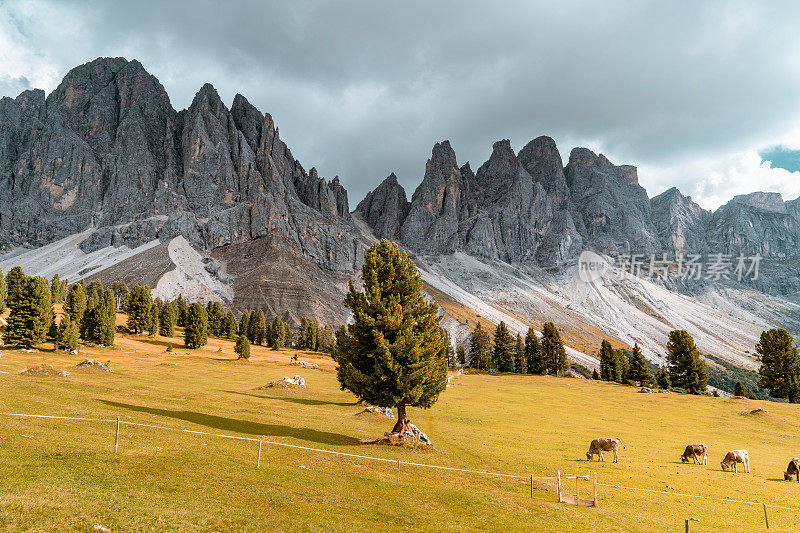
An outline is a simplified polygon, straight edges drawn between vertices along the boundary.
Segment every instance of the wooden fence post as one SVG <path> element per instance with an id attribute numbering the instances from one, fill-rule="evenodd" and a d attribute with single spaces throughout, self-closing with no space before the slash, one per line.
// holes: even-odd
<path id="1" fill-rule="evenodd" d="M 769 525 L 767 512 L 767 508 L 766 504 L 762 504 L 763 506 L 764 516 L 766 525 L 766 529 L 769 529 Z"/>
<path id="2" fill-rule="evenodd" d="M 557 470 L 557 490 L 558 502 L 560 503 L 562 502 L 561 491 L 561 483 L 560 470 Z"/>
<path id="3" fill-rule="evenodd" d="M 533 498 L 533 476 L 531 473 L 530 478 L 530 497 Z"/>
<path id="4" fill-rule="evenodd" d="M 260 464 L 262 447 L 263 441 L 261 440 L 259 440 L 258 456 L 257 461 L 257 468 L 260 468 Z"/>
<path id="5" fill-rule="evenodd" d="M 117 453 L 118 451 L 119 438 L 120 430 L 120 419 L 118 415 L 116 421 L 115 443 L 115 448 L 114 452 Z"/>
<path id="6" fill-rule="evenodd" d="M 397 465 L 397 481 L 399 484 L 400 480 L 400 476 L 401 468 L 400 461 L 398 458 Z"/>

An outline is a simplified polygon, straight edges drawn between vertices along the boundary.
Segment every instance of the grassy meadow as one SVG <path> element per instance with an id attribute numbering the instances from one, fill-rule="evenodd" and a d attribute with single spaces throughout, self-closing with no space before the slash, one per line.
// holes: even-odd
<path id="1" fill-rule="evenodd" d="M 213 339 L 200 350 L 186 350 L 179 339 L 118 334 L 116 347 L 81 347 L 80 355 L 43 351 L 0 350 L 0 411 L 113 419 L 255 438 L 382 458 L 522 475 L 550 476 L 557 468 L 566 474 L 599 473 L 599 482 L 800 507 L 800 484 L 784 482 L 781 476 L 790 458 L 800 455 L 798 406 L 757 401 L 668 394 L 640 394 L 636 388 L 582 380 L 531 376 L 467 374 L 456 377 L 431 410 L 410 410 L 411 418 L 435 443 L 423 451 L 362 445 L 391 429 L 393 421 L 375 414 L 362 414 L 352 395 L 339 389 L 331 359 L 322 354 L 300 352 L 300 359 L 319 363 L 319 370 L 290 366 L 293 350 L 274 351 L 253 345 L 251 362 L 235 360 L 232 342 Z M 532 499 L 527 481 L 404 466 L 398 483 L 396 465 L 264 444 L 260 468 L 256 468 L 258 443 L 122 425 L 119 453 L 113 454 L 115 423 L 0 417 L 0 531 L 91 531 L 98 525 L 113 531 L 370 531 L 381 529 L 439 531 L 683 531 L 683 519 L 694 516 L 692 531 L 764 530 L 763 509 L 755 506 L 601 487 L 599 509 L 557 504 L 553 480 L 535 480 Z M 619 436 L 625 445 L 618 464 L 585 461 L 589 440 L 599 436 Z M 728 449 L 749 449 L 752 474 L 722 472 L 718 464 Z M 800 512 L 769 508 L 770 531 L 796 531 L 800 526 Z M 687 443 L 706 442 L 710 450 L 708 466 L 680 464 L 679 456 Z M 299 373 L 307 381 L 305 390 L 258 389 L 267 382 Z M 18 373 L 40 362 L 71 372 L 68 377 L 31 377 Z M 109 361 L 114 373 L 74 367 L 86 357 Z M 590 484 L 583 482 L 582 495 L 590 495 Z M 166 353 L 167 343 L 174 343 L 175 353 Z M 749 414 L 759 406 L 768 413 Z"/>

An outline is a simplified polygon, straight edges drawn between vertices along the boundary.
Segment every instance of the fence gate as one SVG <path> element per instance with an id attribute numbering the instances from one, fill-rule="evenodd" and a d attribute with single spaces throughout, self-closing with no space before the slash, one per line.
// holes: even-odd
<path id="1" fill-rule="evenodd" d="M 590 507 L 598 507 L 599 500 L 598 495 L 597 473 L 595 472 L 590 476 L 588 475 L 582 476 L 571 474 L 565 476 L 566 479 L 575 479 L 575 496 L 568 496 L 562 493 L 561 472 L 557 470 L 557 493 L 559 502 Z M 593 496 L 591 500 L 583 499 L 580 498 L 580 481 L 583 480 L 589 481 L 591 479 L 593 482 Z"/>

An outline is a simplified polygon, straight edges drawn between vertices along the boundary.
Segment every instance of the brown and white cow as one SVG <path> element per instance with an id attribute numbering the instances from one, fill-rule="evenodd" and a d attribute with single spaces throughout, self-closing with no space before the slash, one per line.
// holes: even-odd
<path id="1" fill-rule="evenodd" d="M 603 451 L 613 451 L 614 457 L 613 462 L 618 463 L 619 449 L 622 444 L 620 438 L 598 438 L 591 441 L 589 449 L 586 453 L 587 460 L 592 460 L 594 455 L 598 455 L 598 461 L 603 460 L 604 462 Z"/>
<path id="2" fill-rule="evenodd" d="M 789 482 L 794 475 L 799 483 L 800 481 L 800 458 L 793 458 L 789 463 L 786 471 L 783 478 Z"/>
<path id="3" fill-rule="evenodd" d="M 741 449 L 743 450 L 732 450 L 727 453 L 721 464 L 723 471 L 727 471 L 729 468 L 733 468 L 734 472 L 738 472 L 737 466 L 739 462 L 743 464 L 745 473 L 750 473 L 750 469 L 749 456 L 747 450 Z"/>
<path id="4" fill-rule="evenodd" d="M 703 444 L 691 444 L 686 446 L 684 453 L 681 457 L 681 461 L 684 463 L 688 463 L 691 459 L 698 464 L 707 464 L 707 445 Z"/>

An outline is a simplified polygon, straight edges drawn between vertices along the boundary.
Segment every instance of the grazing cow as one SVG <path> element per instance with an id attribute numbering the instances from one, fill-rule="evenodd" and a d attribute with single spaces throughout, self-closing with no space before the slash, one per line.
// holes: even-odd
<path id="1" fill-rule="evenodd" d="M 786 471 L 784 474 L 784 479 L 790 482 L 792 476 L 796 476 L 797 482 L 800 482 L 800 458 L 793 458 L 789 463 Z"/>
<path id="2" fill-rule="evenodd" d="M 686 446 L 684 453 L 681 457 L 681 461 L 684 463 L 688 463 L 691 459 L 698 464 L 707 464 L 707 445 L 703 444 L 691 444 Z M 698 457 L 702 458 L 699 461 Z"/>
<path id="3" fill-rule="evenodd" d="M 727 471 L 729 468 L 733 468 L 734 472 L 738 473 L 737 463 L 743 463 L 745 473 L 750 473 L 749 456 L 747 450 L 741 449 L 743 450 L 732 450 L 727 453 L 721 464 L 723 471 Z"/>
<path id="4" fill-rule="evenodd" d="M 592 460 L 594 454 L 598 455 L 598 461 L 603 460 L 604 462 L 603 451 L 613 451 L 614 455 L 613 462 L 618 462 L 619 449 L 622 444 L 620 438 L 598 438 L 591 441 L 589 449 L 586 453 L 587 460 Z"/>

